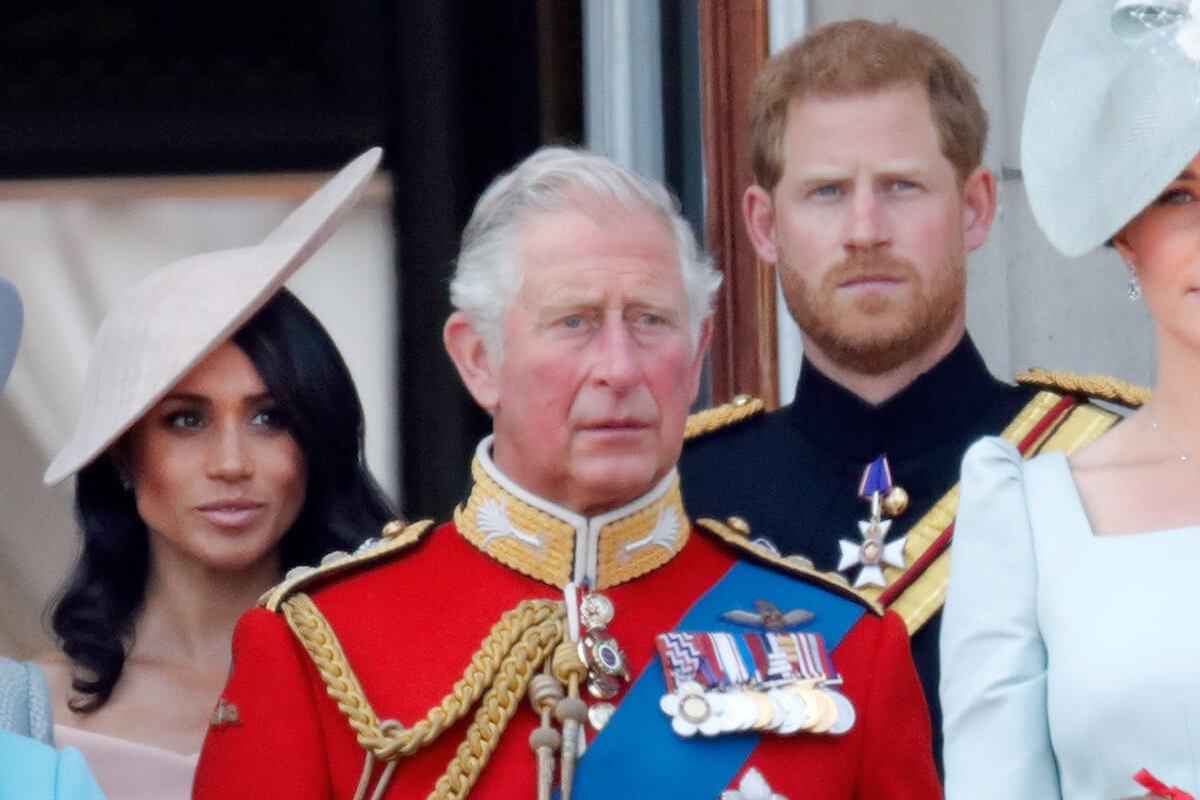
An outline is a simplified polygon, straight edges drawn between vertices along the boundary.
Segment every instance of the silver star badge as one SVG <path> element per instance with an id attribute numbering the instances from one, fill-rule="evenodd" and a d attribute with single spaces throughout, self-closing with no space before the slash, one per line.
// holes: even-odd
<path id="1" fill-rule="evenodd" d="M 858 525 L 863 538 L 861 542 L 854 542 L 843 539 L 839 541 L 841 553 L 838 570 L 843 572 L 856 566 L 862 567 L 852 585 L 857 588 L 867 585 L 886 586 L 886 580 L 883 573 L 884 564 L 902 569 L 905 565 L 903 553 L 906 537 L 901 537 L 891 542 L 885 542 L 892 520 L 875 519 L 870 521 L 859 521 Z"/>

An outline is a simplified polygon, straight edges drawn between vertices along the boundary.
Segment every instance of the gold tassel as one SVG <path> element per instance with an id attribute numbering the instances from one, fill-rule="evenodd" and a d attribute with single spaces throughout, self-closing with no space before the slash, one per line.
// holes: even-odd
<path id="1" fill-rule="evenodd" d="M 551 724 L 551 717 L 556 705 L 563 697 L 562 689 L 557 680 L 550 674 L 540 674 L 531 679 L 529 698 L 535 712 L 540 715 L 541 725 L 530 734 L 530 745 L 536 754 L 537 764 L 537 800 L 550 800 L 554 773 L 554 751 L 561 746 L 561 737 Z"/>
<path id="2" fill-rule="evenodd" d="M 587 667 L 579 656 L 577 643 L 565 640 L 555 648 L 553 660 L 554 677 L 567 686 L 567 696 L 558 701 L 555 708 L 555 715 L 562 725 L 561 775 L 560 792 L 561 800 L 570 800 L 576 761 L 578 757 L 578 744 L 587 710 L 586 705 L 579 697 L 579 684 L 587 676 Z"/>

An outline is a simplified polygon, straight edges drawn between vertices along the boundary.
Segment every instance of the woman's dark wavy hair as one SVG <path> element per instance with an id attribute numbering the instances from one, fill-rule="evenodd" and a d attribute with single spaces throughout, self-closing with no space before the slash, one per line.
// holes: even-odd
<path id="1" fill-rule="evenodd" d="M 352 550 L 394 518 L 390 505 L 367 469 L 363 454 L 364 424 L 361 404 L 349 371 L 328 334 L 311 312 L 287 290 L 281 290 L 231 338 L 256 368 L 306 461 L 307 479 L 305 500 L 298 518 L 280 541 L 282 568 L 314 563 L 331 550 Z M 72 688 L 80 694 L 70 701 L 71 709 L 84 714 L 97 710 L 107 702 L 122 672 L 135 620 L 144 599 L 150 567 L 149 534 L 137 511 L 134 493 L 125 489 L 113 456 L 103 455 L 82 469 L 76 478 L 76 512 L 83 538 L 83 549 L 50 618 L 61 649 L 73 662 Z"/>

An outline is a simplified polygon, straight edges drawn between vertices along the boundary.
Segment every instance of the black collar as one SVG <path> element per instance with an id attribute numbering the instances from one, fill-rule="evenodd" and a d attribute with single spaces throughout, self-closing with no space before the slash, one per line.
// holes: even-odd
<path id="1" fill-rule="evenodd" d="M 942 360 L 898 393 L 879 405 L 873 405 L 833 381 L 804 359 L 794 400 L 788 411 L 789 418 L 802 434 L 824 449 L 867 463 L 883 452 L 895 460 L 911 456 L 954 434 L 973 421 L 1004 386 L 991 375 L 969 336 L 964 335 L 957 346 Z"/>

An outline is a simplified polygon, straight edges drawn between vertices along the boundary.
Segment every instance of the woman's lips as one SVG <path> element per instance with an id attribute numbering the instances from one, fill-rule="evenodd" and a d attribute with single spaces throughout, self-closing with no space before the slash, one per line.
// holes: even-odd
<path id="1" fill-rule="evenodd" d="M 224 528 L 241 528 L 253 521 L 263 507 L 263 503 L 240 501 L 217 502 L 201 505 L 196 509 L 203 517 L 216 526 Z"/>

